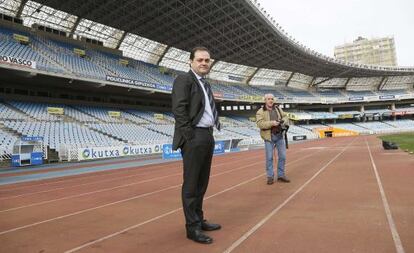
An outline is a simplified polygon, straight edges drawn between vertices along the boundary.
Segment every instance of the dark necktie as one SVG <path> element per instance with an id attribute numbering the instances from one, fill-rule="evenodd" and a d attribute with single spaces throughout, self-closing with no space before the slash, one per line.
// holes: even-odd
<path id="1" fill-rule="evenodd" d="M 214 119 L 214 124 L 219 131 L 221 127 L 221 123 L 220 125 L 218 114 L 214 100 L 214 99 L 210 84 L 203 78 L 200 79 L 203 84 L 208 96 Z"/>

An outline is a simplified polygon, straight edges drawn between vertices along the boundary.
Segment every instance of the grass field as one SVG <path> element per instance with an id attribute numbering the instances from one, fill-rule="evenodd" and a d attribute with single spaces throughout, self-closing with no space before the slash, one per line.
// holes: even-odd
<path id="1" fill-rule="evenodd" d="M 384 140 L 394 142 L 398 145 L 400 149 L 405 150 L 409 150 L 410 152 L 414 152 L 414 133 L 405 133 L 401 134 L 396 134 L 380 136 L 379 138 L 382 140 Z"/>

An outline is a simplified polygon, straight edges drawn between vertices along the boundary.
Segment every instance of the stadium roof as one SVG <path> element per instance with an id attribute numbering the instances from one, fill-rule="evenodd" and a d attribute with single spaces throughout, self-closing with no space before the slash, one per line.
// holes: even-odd
<path id="1" fill-rule="evenodd" d="M 104 42 L 104 46 L 122 49 L 125 56 L 180 70 L 188 70 L 189 50 L 196 45 L 203 45 L 211 49 L 215 61 L 212 71 L 216 76 L 233 74 L 235 79 L 244 82 L 259 80 L 272 79 L 271 83 L 276 84 L 274 77 L 289 72 L 288 79 L 299 73 L 311 77 L 323 77 L 321 83 L 331 78 L 368 77 L 414 75 L 414 68 L 406 68 L 375 66 L 344 62 L 320 54 L 302 45 L 289 36 L 255 1 L 243 0 L 212 0 L 208 1 L 186 0 L 73 0 L 69 1 L 49 0 L 28 1 L 24 0 L 2 0 L 0 4 L 0 11 L 8 15 L 22 18 L 26 26 L 36 23 L 66 31 L 70 34 L 97 39 Z"/>

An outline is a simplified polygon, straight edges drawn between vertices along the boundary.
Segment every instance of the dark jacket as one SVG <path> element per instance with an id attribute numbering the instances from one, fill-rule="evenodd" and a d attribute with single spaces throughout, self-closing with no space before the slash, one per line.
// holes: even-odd
<path id="1" fill-rule="evenodd" d="M 181 148 L 185 141 L 191 140 L 194 136 L 194 128 L 198 123 L 202 117 L 204 112 L 205 102 L 204 94 L 196 77 L 191 70 L 189 72 L 179 75 L 175 80 L 173 84 L 172 97 L 172 109 L 175 119 L 175 128 L 173 140 L 173 150 Z"/>

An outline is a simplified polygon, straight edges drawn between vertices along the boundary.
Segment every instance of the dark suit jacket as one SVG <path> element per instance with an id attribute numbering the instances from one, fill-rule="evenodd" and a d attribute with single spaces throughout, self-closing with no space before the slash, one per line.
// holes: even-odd
<path id="1" fill-rule="evenodd" d="M 174 81 L 172 93 L 172 109 L 175 119 L 175 128 L 173 140 L 173 149 L 175 150 L 182 147 L 185 141 L 191 140 L 194 136 L 194 128 L 198 123 L 203 115 L 205 106 L 205 99 L 204 94 L 196 77 L 191 70 L 189 72 L 179 75 Z"/>

